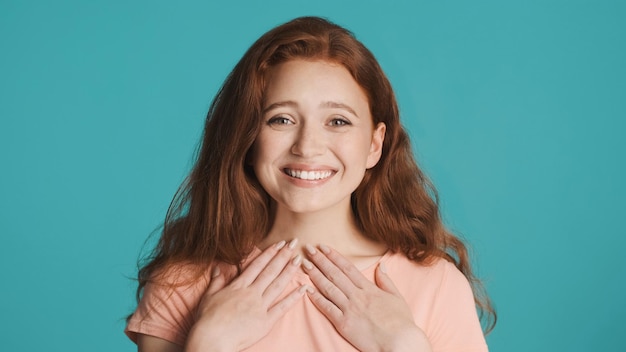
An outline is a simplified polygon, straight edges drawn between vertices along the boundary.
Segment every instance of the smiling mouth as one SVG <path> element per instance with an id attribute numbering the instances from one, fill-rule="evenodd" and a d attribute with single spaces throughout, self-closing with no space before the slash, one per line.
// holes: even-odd
<path id="1" fill-rule="evenodd" d="M 333 171 L 327 170 L 312 171 L 300 170 L 291 169 L 285 168 L 284 173 L 294 178 L 305 180 L 309 180 L 313 181 L 318 180 L 322 180 L 330 177 L 333 173 Z"/>

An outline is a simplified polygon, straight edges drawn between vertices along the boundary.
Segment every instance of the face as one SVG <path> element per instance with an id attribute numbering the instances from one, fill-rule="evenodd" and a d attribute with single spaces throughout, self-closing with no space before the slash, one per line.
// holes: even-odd
<path id="1" fill-rule="evenodd" d="M 350 196 L 363 179 L 366 169 L 374 167 L 380 158 L 385 131 L 383 122 L 374 127 L 366 95 L 347 70 L 342 65 L 321 61 L 293 60 L 272 68 L 265 94 L 265 104 L 263 108 L 263 125 L 254 145 L 251 161 L 258 180 L 275 202 L 278 208 L 298 213 L 313 212 L 341 208 L 347 211 L 350 207 Z"/>

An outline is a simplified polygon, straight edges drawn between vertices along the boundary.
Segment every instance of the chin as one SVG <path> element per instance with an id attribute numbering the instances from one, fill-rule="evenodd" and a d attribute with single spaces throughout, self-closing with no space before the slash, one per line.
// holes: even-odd
<path id="1" fill-rule="evenodd" d="M 279 212 L 281 209 L 287 212 L 303 215 L 330 212 L 334 214 L 340 213 L 342 208 L 350 208 L 350 198 L 334 201 L 336 202 L 328 201 L 320 202 L 316 201 L 306 202 L 296 202 L 292 203 L 288 202 L 281 203 L 279 206 Z"/>

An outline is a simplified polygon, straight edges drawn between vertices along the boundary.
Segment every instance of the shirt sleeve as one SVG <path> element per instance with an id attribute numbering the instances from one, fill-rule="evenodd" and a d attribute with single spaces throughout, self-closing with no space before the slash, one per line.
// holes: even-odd
<path id="1" fill-rule="evenodd" d="M 133 342 L 137 342 L 137 334 L 143 334 L 157 337 L 179 345 L 184 346 L 189 332 L 194 322 L 194 314 L 199 301 L 208 284 L 202 277 L 198 282 L 188 285 L 170 286 L 150 282 L 146 285 L 141 299 L 136 310 L 127 323 L 125 333 Z"/>
<path id="2" fill-rule="evenodd" d="M 433 320 L 429 336 L 434 352 L 487 352 L 488 350 L 477 313 L 471 286 L 466 278 L 452 263 L 443 261 L 444 269 L 441 283 L 436 295 L 433 311 Z"/>

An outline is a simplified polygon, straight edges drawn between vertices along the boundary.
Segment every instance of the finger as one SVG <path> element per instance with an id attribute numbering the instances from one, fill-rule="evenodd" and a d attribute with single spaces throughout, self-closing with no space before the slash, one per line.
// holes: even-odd
<path id="1" fill-rule="evenodd" d="M 272 323 L 277 321 L 281 317 L 303 296 L 307 289 L 312 290 L 309 286 L 304 285 L 288 294 L 288 295 L 272 306 L 268 311 L 268 317 Z"/>
<path id="2" fill-rule="evenodd" d="M 225 275 L 221 271 L 218 265 L 215 265 L 212 270 L 211 275 L 211 279 L 208 286 L 207 291 L 208 294 L 211 295 L 217 292 L 226 286 L 227 281 Z"/>
<path id="3" fill-rule="evenodd" d="M 343 318 L 343 314 L 342 310 L 329 300 L 325 296 L 314 290 L 307 290 L 307 293 L 311 301 L 317 308 L 320 312 L 326 316 L 329 321 L 335 325 Z"/>
<path id="4" fill-rule="evenodd" d="M 297 239 L 294 239 L 286 246 L 279 251 L 259 274 L 254 280 L 254 282 L 249 286 L 253 286 L 257 287 L 263 291 L 276 279 L 286 266 L 293 254 L 293 249 L 297 243 Z"/>
<path id="5" fill-rule="evenodd" d="M 355 286 L 360 288 L 364 288 L 371 285 L 371 281 L 369 281 L 355 265 L 339 253 L 331 248 L 324 245 L 320 245 L 319 248 L 322 253 L 331 261 L 350 279 Z"/>
<path id="6" fill-rule="evenodd" d="M 305 248 L 310 259 L 323 274 L 329 280 L 343 292 L 349 298 L 356 288 L 361 288 L 353 283 L 344 271 L 348 271 L 353 270 L 358 271 L 349 261 L 345 260 L 344 267 L 340 268 L 325 255 L 321 253 L 313 247 L 307 244 Z M 349 274 L 356 277 L 357 273 L 356 273 Z M 326 250 L 331 250 L 327 247 L 322 247 Z"/>
<path id="7" fill-rule="evenodd" d="M 345 307 L 348 302 L 348 295 L 332 282 L 328 279 L 326 275 L 319 270 L 316 266 L 307 259 L 303 259 L 303 266 L 305 270 L 312 282 L 323 295 L 335 305 L 341 309 Z M 347 278 L 343 279 L 347 281 Z M 353 285 L 352 289 L 354 289 Z"/>
<path id="8" fill-rule="evenodd" d="M 378 266 L 375 272 L 375 281 L 378 287 L 385 291 L 393 294 L 397 296 L 401 296 L 399 291 L 391 279 L 387 274 L 385 265 L 381 262 Z"/>
<path id="9" fill-rule="evenodd" d="M 245 287 L 249 286 L 277 253 L 285 246 L 286 242 L 284 241 L 280 241 L 274 245 L 270 246 L 266 249 L 256 258 L 249 265 L 235 281 L 242 283 Z"/>
<path id="10" fill-rule="evenodd" d="M 290 261 L 290 262 L 283 270 L 267 287 L 262 295 L 264 299 L 268 304 L 268 305 L 274 302 L 284 290 L 286 286 L 290 283 L 293 276 L 298 269 L 300 265 L 303 257 L 299 254 Z"/>

